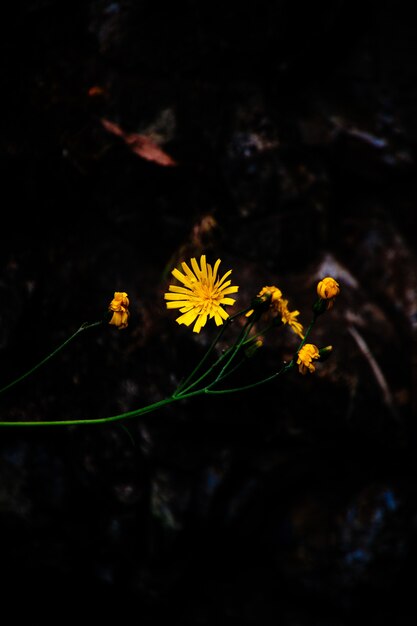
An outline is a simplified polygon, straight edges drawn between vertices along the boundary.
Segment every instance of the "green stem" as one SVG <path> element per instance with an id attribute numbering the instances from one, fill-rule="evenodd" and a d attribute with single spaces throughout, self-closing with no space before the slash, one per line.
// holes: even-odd
<path id="1" fill-rule="evenodd" d="M 100 321 L 98 322 L 90 323 L 86 322 L 82 324 L 78 330 L 52 352 L 28 371 L 5 386 L 0 389 L 0 394 L 4 392 L 20 382 L 26 378 L 33 373 L 52 358 L 75 338 L 79 334 L 83 331 L 89 328 L 102 324 L 104 322 Z"/>
<path id="2" fill-rule="evenodd" d="M 211 385 L 215 384 L 221 380 L 226 370 L 232 362 L 238 351 L 245 341 L 252 327 L 254 322 L 248 320 L 241 331 L 240 336 L 239 336 L 231 350 L 231 355 L 228 359 L 213 383 Z"/>
<path id="3" fill-rule="evenodd" d="M 239 387 L 219 390 L 212 389 L 215 383 L 219 382 L 227 376 L 227 374 L 222 376 L 222 371 L 227 368 L 228 363 L 223 369 L 218 378 L 210 385 L 205 389 L 205 393 L 210 394 L 220 394 L 235 393 L 257 387 L 270 381 L 285 373 L 294 367 L 296 354 L 290 362 L 285 365 L 277 372 L 256 382 Z M 304 336 L 297 349 L 296 355 L 306 342 L 310 334 L 317 319 L 317 315 L 314 314 Z M 240 345 L 244 345 L 253 339 L 246 340 L 245 338 L 250 331 L 250 327 L 241 341 Z M 271 328 L 267 327 L 264 332 L 265 332 Z M 239 343 L 236 347 L 236 351 L 239 348 Z M 229 364 L 234 356 L 230 357 Z"/>
<path id="4" fill-rule="evenodd" d="M 206 360 L 223 334 L 226 324 L 222 329 L 204 356 L 185 381 L 170 397 L 150 404 L 142 408 L 103 418 L 41 421 L 0 421 L 0 427 L 33 427 L 85 425 L 107 424 L 144 415 L 179 400 L 183 400 L 203 393 L 213 395 L 234 393 L 253 388 L 269 382 L 294 367 L 296 354 L 291 361 L 272 375 L 250 384 L 239 387 L 220 390 L 214 390 L 212 387 L 231 374 L 240 364 L 236 365 L 232 370 L 227 371 L 240 348 L 253 339 L 247 339 L 254 322 L 248 320 L 244 326 L 235 342 L 211 367 L 192 383 L 186 386 L 193 378 Z M 79 334 L 86 329 L 100 325 L 103 321 L 91 323 L 84 323 L 76 332 L 45 358 L 27 372 L 1 389 L 0 394 L 30 375 L 54 356 Z M 223 360 L 227 360 L 214 381 L 205 387 L 191 391 L 194 387 L 213 371 Z M 300 343 L 296 355 L 306 342 L 318 316 L 314 315 L 304 337 Z M 245 312 L 250 309 L 246 309 L 232 316 L 229 321 Z"/>
<path id="5" fill-rule="evenodd" d="M 194 386 L 207 375 L 208 371 L 201 377 L 191 385 L 187 387 L 189 383 L 201 368 L 223 335 L 226 329 L 234 319 L 250 310 L 249 306 L 226 319 L 224 324 L 212 343 L 202 358 L 196 366 L 183 382 L 178 386 L 176 390 L 174 395 L 178 395 L 182 393 L 186 390 Z"/>
<path id="6" fill-rule="evenodd" d="M 226 352 L 219 357 L 210 367 L 193 382 L 186 387 L 182 386 L 174 392 L 173 396 L 179 399 L 187 396 L 190 391 L 194 388 L 203 380 L 209 376 L 212 371 L 220 364 L 233 348 L 229 348 Z M 187 380 L 192 380 L 191 375 Z M 204 387 L 203 389 L 200 391 L 204 391 Z M 196 371 L 195 369 L 194 375 Z"/>
<path id="7" fill-rule="evenodd" d="M 313 314 L 313 317 L 307 329 L 303 339 L 301 341 L 298 347 L 296 352 L 293 357 L 291 361 L 288 365 L 288 367 L 292 366 L 295 364 L 297 355 L 301 349 L 305 344 L 311 332 L 316 321 L 318 316 L 315 314 Z"/>
<path id="8" fill-rule="evenodd" d="M 314 314 L 312 319 L 301 342 L 298 347 L 297 352 L 301 349 L 306 342 L 308 338 L 317 319 L 317 315 L 315 314 Z"/>
<path id="9" fill-rule="evenodd" d="M 174 392 L 173 396 L 178 398 L 182 397 L 186 394 L 203 380 L 209 376 L 213 371 L 235 348 L 235 344 L 234 344 L 226 350 L 209 368 L 192 383 L 186 387 L 183 385 Z M 244 345 L 251 342 L 253 338 L 243 341 L 242 345 Z M 236 367 L 227 374 L 227 375 L 236 369 Z M 192 380 L 192 375 L 187 379 Z M 214 382 L 218 382 L 217 379 L 211 384 L 214 384 Z M 217 339 L 214 343 L 214 346 L 217 342 Z M 225 375 L 221 378 L 224 379 Z M 204 388 L 201 390 L 204 391 Z"/>
<path id="10" fill-rule="evenodd" d="M 104 418 L 88 419 L 62 420 L 40 421 L 20 421 L 12 422 L 0 421 L 0 426 L 7 426 L 24 427 L 33 426 L 37 427 L 52 426 L 89 425 L 96 424 L 105 424 L 135 417 L 146 414 L 175 401 L 178 399 L 172 396 L 163 400 L 153 403 L 142 408 L 127 412 Z"/>
<path id="11" fill-rule="evenodd" d="M 287 371 L 293 367 L 293 363 L 291 361 L 290 363 L 277 372 L 265 378 L 253 383 L 239 387 L 227 389 L 219 390 L 215 390 L 208 388 L 205 391 L 205 393 L 210 394 L 223 394 L 234 393 L 250 389 L 261 385 L 271 381 Z"/>

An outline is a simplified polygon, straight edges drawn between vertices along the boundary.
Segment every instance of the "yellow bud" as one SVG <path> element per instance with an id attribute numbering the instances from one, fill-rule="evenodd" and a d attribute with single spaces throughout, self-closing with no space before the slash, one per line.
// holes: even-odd
<path id="1" fill-rule="evenodd" d="M 318 283 L 317 288 L 317 293 L 319 297 L 325 300 L 329 300 L 334 298 L 340 293 L 340 289 L 339 284 L 334 278 L 330 277 L 325 277 Z"/>
<path id="2" fill-rule="evenodd" d="M 125 292 L 115 292 L 113 300 L 110 303 L 108 310 L 113 313 L 113 314 L 109 322 L 110 325 L 115 325 L 120 330 L 125 328 L 128 326 L 128 322 L 130 315 L 128 308 L 129 304 L 128 294 Z"/>

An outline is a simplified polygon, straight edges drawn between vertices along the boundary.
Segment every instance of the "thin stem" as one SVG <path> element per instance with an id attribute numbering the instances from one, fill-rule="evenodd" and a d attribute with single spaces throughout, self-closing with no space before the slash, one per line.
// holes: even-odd
<path id="1" fill-rule="evenodd" d="M 184 396 L 186 394 L 205 378 L 210 375 L 213 370 L 234 350 L 236 344 L 234 344 L 226 350 L 204 373 L 191 384 L 184 388 L 184 386 L 180 387 L 180 391 L 176 390 L 173 395 L 174 396 L 179 398 Z M 250 342 L 255 338 L 251 338 L 251 339 L 243 341 L 242 346 Z M 235 368 L 228 373 L 232 373 L 236 368 Z M 219 381 L 215 380 L 212 384 Z M 225 375 L 221 377 L 224 379 Z M 193 379 L 190 376 L 189 379 Z M 204 388 L 201 390 L 204 391 Z"/>
<path id="2" fill-rule="evenodd" d="M 316 321 L 318 316 L 315 313 L 307 329 L 305 334 L 298 347 L 290 363 L 288 365 L 292 367 L 295 364 L 295 360 L 297 355 L 301 349 L 305 344 L 309 336 Z"/>
<path id="3" fill-rule="evenodd" d="M 233 360 L 236 355 L 238 351 L 245 341 L 252 327 L 254 322 L 248 320 L 245 324 L 241 331 L 240 336 L 239 336 L 231 350 L 231 355 L 212 384 L 213 385 L 220 380 L 223 376 L 226 370 Z"/>
<path id="4" fill-rule="evenodd" d="M 187 397 L 188 393 L 192 389 L 208 376 L 209 376 L 212 371 L 220 364 L 231 350 L 233 348 L 229 348 L 226 352 L 219 357 L 208 369 L 193 382 L 186 387 L 181 387 L 180 391 L 176 390 L 173 395 L 174 397 L 178 398 Z M 189 380 L 193 379 L 189 376 Z M 204 391 L 204 388 L 201 389 Z"/>
<path id="5" fill-rule="evenodd" d="M 244 341 L 242 345 L 245 345 L 249 343 L 253 342 L 259 337 L 263 335 L 266 335 L 275 325 L 276 324 L 272 323 L 262 329 L 258 331 L 253 335 Z"/>
<path id="6" fill-rule="evenodd" d="M 228 369 L 240 348 L 255 338 L 247 338 L 255 322 L 248 320 L 243 327 L 235 343 L 222 354 L 210 368 L 191 383 L 195 375 L 205 362 L 222 336 L 226 328 L 225 324 L 203 357 L 188 377 L 171 396 L 138 409 L 103 418 L 41 421 L 0 421 L 0 427 L 37 427 L 105 424 L 141 416 L 154 411 L 178 400 L 186 399 L 203 393 L 214 395 L 234 393 L 253 388 L 266 383 L 285 373 L 294 367 L 296 355 L 278 371 L 271 375 L 256 382 L 238 387 L 220 390 L 216 390 L 212 387 L 227 377 L 240 366 L 242 362 L 237 363 L 233 369 Z M 72 335 L 57 348 L 41 361 L 27 372 L 4 387 L 0 391 L 2 393 L 27 377 L 52 358 L 79 334 L 83 331 L 103 323 L 104 322 L 85 323 Z M 191 390 L 225 360 L 226 362 L 221 369 L 215 380 L 205 387 Z M 318 316 L 314 315 L 298 348 L 296 354 L 306 342 Z M 236 317 L 246 312 L 249 308 L 236 314 L 227 320 L 229 323 Z"/>
<path id="7" fill-rule="evenodd" d="M 317 319 L 317 315 L 315 313 L 308 327 L 304 336 L 304 337 L 299 345 L 297 352 L 301 349 L 306 342 L 308 338 Z"/>
<path id="8" fill-rule="evenodd" d="M 261 385 L 271 381 L 287 371 L 289 371 L 294 365 L 293 360 L 288 364 L 287 364 L 277 372 L 265 378 L 253 383 L 239 387 L 220 390 L 215 390 L 208 387 L 205 391 L 205 393 L 210 394 L 223 394 L 234 393 L 250 389 Z"/>
<path id="9" fill-rule="evenodd" d="M 0 426 L 9 426 L 22 427 L 33 426 L 37 427 L 52 426 L 90 425 L 93 424 L 102 424 L 114 422 L 139 416 L 155 410 L 177 400 L 172 396 L 163 400 L 153 403 L 142 408 L 108 417 L 104 418 L 86 419 L 62 420 L 40 421 L 20 421 L 12 422 L 0 421 Z"/>
<path id="10" fill-rule="evenodd" d="M 83 331 L 92 327 L 97 326 L 103 323 L 101 320 L 97 322 L 91 323 L 86 322 L 81 325 L 79 329 L 59 346 L 52 352 L 28 371 L 5 386 L 0 389 L 0 394 L 4 392 L 15 385 L 23 380 L 33 373 L 52 358 L 74 339 L 79 334 Z"/>
<path id="11" fill-rule="evenodd" d="M 174 395 L 181 394 L 185 389 L 193 387 L 198 382 L 207 375 L 207 372 L 192 385 L 189 387 L 187 387 L 188 384 L 193 378 L 205 362 L 223 335 L 226 329 L 234 319 L 248 311 L 250 307 L 246 307 L 248 308 L 242 310 L 231 316 L 226 319 L 224 324 L 217 335 L 212 343 L 202 358 L 196 366 L 183 382 L 179 384 L 176 390 Z"/>
<path id="12" fill-rule="evenodd" d="M 212 384 L 213 385 L 208 385 L 208 389 L 215 385 L 217 382 L 221 382 L 222 381 L 226 378 L 230 376 L 245 362 L 245 358 L 242 358 L 240 361 L 235 364 L 233 368 L 225 372 L 221 378 L 215 380 Z"/>
<path id="13" fill-rule="evenodd" d="M 226 325 L 224 325 L 219 332 L 205 353 L 202 358 L 197 364 L 190 374 L 186 378 L 186 379 L 179 384 L 174 394 L 175 395 L 179 395 L 188 388 L 187 386 L 205 362 L 222 336 L 225 331 Z M 208 374 L 207 370 L 205 374 L 204 374 L 191 385 L 191 387 L 198 383 L 202 379 Z M 226 322 L 230 322 L 227 319 Z"/>
<path id="14" fill-rule="evenodd" d="M 108 417 L 103 418 L 87 419 L 62 420 L 40 421 L 0 421 L 0 427 L 4 426 L 11 427 L 25 427 L 32 426 L 36 427 L 59 426 L 88 425 L 105 424 L 141 416 L 154 411 L 178 400 L 185 399 L 198 395 L 204 392 L 204 388 L 180 397 L 172 396 L 148 405 L 142 408 Z"/>

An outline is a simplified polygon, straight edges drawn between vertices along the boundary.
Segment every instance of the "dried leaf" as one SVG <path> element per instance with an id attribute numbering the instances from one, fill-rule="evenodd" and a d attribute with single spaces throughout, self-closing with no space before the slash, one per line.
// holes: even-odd
<path id="1" fill-rule="evenodd" d="M 95 86 L 90 87 L 88 91 L 88 97 L 104 96 L 106 93 L 105 89 L 102 87 L 98 85 L 93 85 Z"/>
<path id="2" fill-rule="evenodd" d="M 176 161 L 170 156 L 154 141 L 149 136 L 133 133 L 127 133 L 116 123 L 103 118 L 101 120 L 102 124 L 107 131 L 117 136 L 121 137 L 133 152 L 142 158 L 152 161 L 163 166 L 173 166 L 177 165 Z"/>

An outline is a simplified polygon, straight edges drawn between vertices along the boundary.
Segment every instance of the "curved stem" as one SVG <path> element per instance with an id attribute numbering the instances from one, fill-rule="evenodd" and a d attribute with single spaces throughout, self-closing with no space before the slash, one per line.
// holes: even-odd
<path id="1" fill-rule="evenodd" d="M 241 346 L 243 345 L 254 323 L 248 320 L 242 329 L 240 334 L 231 350 L 231 355 L 228 359 L 213 383 L 211 384 L 213 385 L 221 380 L 226 370 L 229 366 L 233 360 Z"/>
<path id="2" fill-rule="evenodd" d="M 317 315 L 315 313 L 307 329 L 303 339 L 302 340 L 299 345 L 297 352 L 301 349 L 306 342 L 317 319 Z"/>
<path id="3" fill-rule="evenodd" d="M 248 320 L 241 330 L 239 335 L 234 344 L 221 355 L 211 367 L 192 383 L 193 378 L 204 363 L 225 331 L 226 323 L 203 357 L 188 377 L 171 396 L 138 409 L 103 418 L 41 421 L 0 421 L 0 427 L 33 427 L 88 425 L 105 424 L 141 416 L 154 411 L 176 401 L 186 399 L 204 393 L 214 395 L 234 393 L 253 388 L 266 383 L 285 373 L 294 367 L 296 355 L 278 371 L 271 375 L 256 382 L 239 387 L 220 390 L 216 390 L 212 387 L 230 375 L 241 363 L 236 364 L 232 370 L 228 369 L 240 348 L 254 339 L 247 339 L 254 322 Z M 48 361 L 84 330 L 100 325 L 103 321 L 91 323 L 84 323 L 78 330 L 46 357 L 27 372 L 4 387 L 0 391 L 2 393 L 27 377 Z M 226 359 L 226 362 L 215 379 L 205 387 L 193 390 L 194 387 L 211 373 L 218 366 Z M 314 315 L 298 348 L 296 354 L 306 342 L 318 316 Z M 229 323 L 234 318 L 250 309 L 246 309 L 227 319 Z"/>
<path id="4" fill-rule="evenodd" d="M 275 324 L 272 323 L 258 331 L 253 335 L 244 341 L 242 345 L 245 345 L 249 343 L 253 342 L 259 337 L 265 335 L 273 328 L 274 328 Z"/>
<path id="5" fill-rule="evenodd" d="M 173 397 L 180 399 L 187 396 L 190 391 L 194 388 L 203 380 L 219 365 L 229 352 L 230 352 L 231 348 L 229 348 L 226 352 L 219 357 L 209 368 L 194 381 L 192 383 L 185 387 L 184 386 L 180 387 L 174 392 Z M 192 381 L 192 375 L 187 379 Z M 193 376 L 196 372 L 197 368 L 193 371 Z M 200 391 L 204 391 L 203 387 Z"/>
<path id="6" fill-rule="evenodd" d="M 248 308 L 242 310 L 231 316 L 226 319 L 224 324 L 208 349 L 202 358 L 196 366 L 183 382 L 179 384 L 176 390 L 174 396 L 183 393 L 187 389 L 191 388 L 206 376 L 208 372 L 207 372 L 201 377 L 191 385 L 187 387 L 187 385 L 191 382 L 193 378 L 201 368 L 217 344 L 232 321 L 249 310 L 249 306 Z M 209 371 L 213 370 L 210 367 Z"/>
<path id="7" fill-rule="evenodd" d="M 23 380 L 33 373 L 44 364 L 52 358 L 74 339 L 79 334 L 83 331 L 87 329 L 92 327 L 97 326 L 103 323 L 102 321 L 91 323 L 84 322 L 78 330 L 53 351 L 42 360 L 29 370 L 25 373 L 0 389 L 0 394 L 4 392 L 15 385 Z"/>
<path id="8" fill-rule="evenodd" d="M 285 365 L 282 369 L 275 373 L 265 378 L 253 383 L 239 387 L 227 389 L 220 390 L 216 390 L 209 388 L 205 389 L 205 393 L 210 394 L 221 394 L 234 393 L 250 389 L 261 385 L 271 381 L 287 371 L 288 371 L 294 366 L 294 362 L 292 360 L 289 364 Z"/>
<path id="9" fill-rule="evenodd" d="M 317 320 L 317 316 L 315 313 L 307 329 L 305 334 L 298 347 L 295 354 L 294 355 L 288 366 L 292 366 L 291 367 L 295 364 L 297 355 L 298 353 L 305 344 L 311 332 L 314 325 Z"/>
<path id="10" fill-rule="evenodd" d="M 86 419 L 62 420 L 40 421 L 21 421 L 12 422 L 0 421 L 0 427 L 5 426 L 24 427 L 33 426 L 37 427 L 54 426 L 88 425 L 97 424 L 102 424 L 114 422 L 139 416 L 155 410 L 177 400 L 173 397 L 170 397 L 163 400 L 153 403 L 142 408 L 108 417 L 104 418 Z"/>

